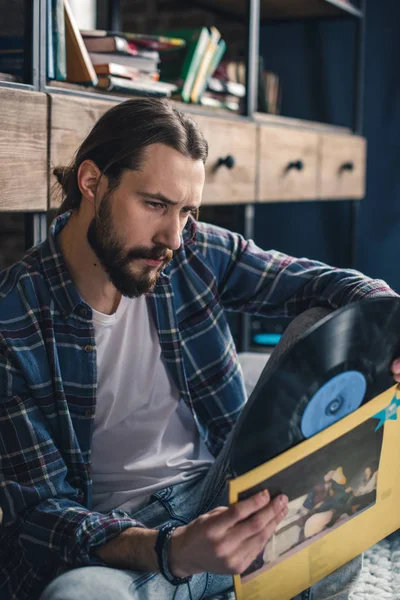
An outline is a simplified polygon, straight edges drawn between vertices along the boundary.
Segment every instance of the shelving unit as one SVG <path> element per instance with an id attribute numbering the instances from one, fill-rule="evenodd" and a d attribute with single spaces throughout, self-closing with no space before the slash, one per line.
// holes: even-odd
<path id="1" fill-rule="evenodd" d="M 226 111 L 179 103 L 180 108 L 198 120 L 209 141 L 210 156 L 207 168 L 204 204 L 244 204 L 244 235 L 253 237 L 255 203 L 295 200 L 340 199 L 360 199 L 364 196 L 366 143 L 361 136 L 363 81 L 365 0 L 360 0 L 358 8 L 343 0 L 193 0 L 190 4 L 183 2 L 181 8 L 204 7 L 221 16 L 246 23 L 247 73 L 247 91 L 243 114 L 239 116 Z M 31 50 L 24 83 L 0 82 L 0 99 L 3 117 L 0 127 L 0 185 L 3 191 L 0 211 L 10 210 L 24 212 L 29 226 L 27 236 L 35 244 L 46 234 L 46 212 L 57 205 L 51 196 L 52 182 L 51 169 L 54 165 L 68 163 L 77 147 L 102 113 L 125 98 L 74 85 L 67 88 L 56 83 L 49 85 L 46 77 L 47 69 L 46 0 L 20 0 L 24 7 L 27 43 Z M 332 19 L 350 18 L 355 20 L 357 32 L 355 43 L 355 90 L 352 129 L 258 113 L 257 108 L 259 37 L 261 23 L 305 19 Z M 110 29 L 121 29 L 121 0 L 109 0 L 108 23 Z M 218 160 L 234 153 L 234 168 L 222 167 L 216 171 L 213 167 Z M 242 329 L 242 349 L 247 350 L 249 323 L 245 317 Z M 354 229 L 357 216 L 358 202 L 354 202 Z M 18 176 L 11 167 L 18 160 Z"/>

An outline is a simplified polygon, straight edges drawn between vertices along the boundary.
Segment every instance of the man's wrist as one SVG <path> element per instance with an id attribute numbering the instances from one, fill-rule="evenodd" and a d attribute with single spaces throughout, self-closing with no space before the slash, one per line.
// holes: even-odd
<path id="1" fill-rule="evenodd" d="M 157 558 L 154 551 L 154 547 L 158 534 L 157 530 L 136 527 L 132 527 L 125 530 L 117 536 L 105 544 L 97 548 L 94 552 L 108 565 L 116 568 L 152 572 L 158 572 L 158 567 Z"/>
<path id="2" fill-rule="evenodd" d="M 176 528 L 171 537 L 168 560 L 169 568 L 173 575 L 180 578 L 185 578 L 195 574 L 190 569 L 189 564 L 186 564 L 184 548 L 185 532 L 185 525 L 180 527 Z"/>

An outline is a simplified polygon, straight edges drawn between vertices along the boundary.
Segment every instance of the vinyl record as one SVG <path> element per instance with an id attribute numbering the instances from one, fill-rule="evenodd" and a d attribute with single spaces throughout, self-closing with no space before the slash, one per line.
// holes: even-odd
<path id="1" fill-rule="evenodd" d="M 328 315 L 299 337 L 297 341 L 282 354 L 276 369 L 271 373 L 265 368 L 236 425 L 232 439 L 231 460 L 231 469 L 234 476 L 238 476 L 271 459 L 336 422 L 395 384 L 389 367 L 394 357 L 400 356 L 400 298 L 380 297 L 354 302 Z"/>

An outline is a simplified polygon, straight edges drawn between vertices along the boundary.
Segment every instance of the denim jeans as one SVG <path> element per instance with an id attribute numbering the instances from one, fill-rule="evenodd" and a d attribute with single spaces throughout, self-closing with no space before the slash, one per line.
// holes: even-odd
<path id="1" fill-rule="evenodd" d="M 207 573 L 194 575 L 190 582 L 176 587 L 171 585 L 160 575 L 155 573 L 137 572 L 98 566 L 89 566 L 70 570 L 59 576 L 46 588 L 40 600 L 198 600 L 207 598 L 217 600 L 230 600 L 234 598 L 232 577 Z M 167 521 L 172 522 L 179 526 L 188 523 L 201 513 L 225 502 L 225 489 L 216 496 L 207 493 L 211 472 L 205 477 L 166 488 L 154 494 L 149 504 L 133 513 L 134 518 L 153 528 L 157 528 Z M 361 566 L 361 558 L 359 557 L 296 597 L 296 600 L 347 600 L 352 583 L 357 579 Z M 200 507 L 199 496 L 208 499 L 208 503 Z M 265 600 L 268 600 L 268 593 L 266 589 Z"/>
<path id="2" fill-rule="evenodd" d="M 131 571 L 99 566 L 89 566 L 71 570 L 59 575 L 45 590 L 39 600 L 202 600 L 208 598 L 223 600 L 234 599 L 232 576 L 205 573 L 194 575 L 190 582 L 176 587 L 168 583 L 160 574 L 154 573 Z M 152 495 L 149 503 L 130 515 L 150 528 L 158 528 L 166 522 L 171 522 L 179 526 L 190 522 L 200 515 L 218 506 L 228 504 L 228 498 L 226 480 L 230 478 L 230 437 L 220 454 L 207 473 L 193 480 L 165 488 Z M 350 590 L 360 574 L 362 563 L 362 557 L 357 557 L 298 596 L 293 600 L 348 600 Z M 280 355 L 303 331 L 328 313 L 324 310 L 312 309 L 299 317 L 293 322 L 269 361 L 263 373 L 263 377 L 273 370 Z M 263 599 L 268 600 L 268 589 Z"/>

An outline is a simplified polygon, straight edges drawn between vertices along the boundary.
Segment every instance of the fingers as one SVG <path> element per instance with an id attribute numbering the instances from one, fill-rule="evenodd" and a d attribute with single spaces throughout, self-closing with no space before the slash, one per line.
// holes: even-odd
<path id="1" fill-rule="evenodd" d="M 236 524 L 228 533 L 225 539 L 227 543 L 233 548 L 237 548 L 249 539 L 257 539 L 260 535 L 262 540 L 264 536 L 268 534 L 270 536 L 277 526 L 286 516 L 288 512 L 287 499 L 284 495 L 276 498 L 265 507 L 254 513 L 244 520 Z M 264 541 L 265 544 L 267 540 Z"/>
<path id="2" fill-rule="evenodd" d="M 394 379 L 396 382 L 400 382 L 400 358 L 396 358 L 398 359 L 394 360 L 391 366 L 392 372 Z"/>
<path id="3" fill-rule="evenodd" d="M 216 529 L 216 533 L 225 531 L 239 522 L 246 519 L 251 515 L 268 505 L 270 501 L 270 496 L 268 490 L 264 490 L 256 494 L 229 507 L 229 510 L 218 516 L 218 522 L 215 523 Z"/>
<path id="4" fill-rule="evenodd" d="M 219 546 L 217 550 L 218 559 L 224 562 L 226 571 L 233 575 L 243 573 L 264 548 L 268 541 L 274 533 L 277 526 L 286 515 L 288 511 L 287 505 L 279 511 L 272 520 L 269 520 L 264 528 L 251 535 L 245 539 L 240 541 L 237 545 L 233 546 L 228 543 Z M 244 523 L 240 523 L 235 529 L 240 526 Z"/>

